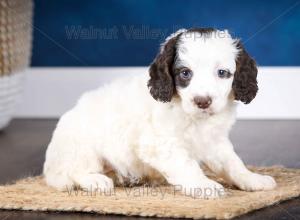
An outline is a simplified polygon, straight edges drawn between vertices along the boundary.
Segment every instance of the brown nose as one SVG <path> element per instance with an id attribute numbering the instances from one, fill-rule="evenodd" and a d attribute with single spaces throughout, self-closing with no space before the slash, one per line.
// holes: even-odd
<path id="1" fill-rule="evenodd" d="M 204 97 L 200 96 L 196 96 L 195 98 L 194 96 L 194 102 L 199 108 L 204 109 L 208 108 L 211 105 L 212 101 L 211 97 L 208 96 Z"/>

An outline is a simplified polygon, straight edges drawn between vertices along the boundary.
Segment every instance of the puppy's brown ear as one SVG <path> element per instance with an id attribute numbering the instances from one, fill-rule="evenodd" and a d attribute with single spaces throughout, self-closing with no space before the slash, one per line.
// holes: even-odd
<path id="1" fill-rule="evenodd" d="M 233 92 L 236 100 L 239 100 L 246 104 L 250 103 L 255 97 L 258 90 L 257 81 L 257 69 L 255 61 L 248 54 L 244 48 L 240 40 L 237 44 L 237 46 L 240 51 L 237 58 L 236 63 L 236 71 L 234 75 L 234 78 L 232 86 Z"/>
<path id="2" fill-rule="evenodd" d="M 150 66 L 149 70 L 150 80 L 148 81 L 148 85 L 151 94 L 154 99 L 158 101 L 166 102 L 170 102 L 175 92 L 175 88 L 173 76 L 173 66 L 176 55 L 176 46 L 179 36 L 177 35 L 167 40 L 167 41 L 162 47 L 160 53 L 156 57 Z"/>

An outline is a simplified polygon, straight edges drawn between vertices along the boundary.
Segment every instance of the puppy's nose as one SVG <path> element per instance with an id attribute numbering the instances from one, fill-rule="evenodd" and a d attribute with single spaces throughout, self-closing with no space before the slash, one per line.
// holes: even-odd
<path id="1" fill-rule="evenodd" d="M 211 105 L 212 101 L 211 97 L 207 96 L 205 97 L 201 96 L 198 96 L 194 97 L 194 102 L 199 108 L 204 109 L 208 108 Z"/>

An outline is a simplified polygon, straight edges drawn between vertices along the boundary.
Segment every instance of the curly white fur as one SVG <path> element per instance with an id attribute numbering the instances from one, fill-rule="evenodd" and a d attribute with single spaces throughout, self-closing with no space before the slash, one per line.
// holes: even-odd
<path id="1" fill-rule="evenodd" d="M 194 74 L 190 84 L 185 88 L 177 88 L 178 96 L 173 97 L 171 102 L 166 103 L 158 102 L 152 98 L 147 87 L 148 74 L 134 77 L 126 77 L 115 81 L 94 91 L 88 92 L 82 96 L 75 107 L 61 117 L 48 147 L 44 167 L 44 174 L 48 184 L 59 189 L 78 185 L 84 188 L 99 187 L 104 190 L 112 189 L 114 185 L 112 179 L 106 176 L 104 165 L 108 163 L 121 178 L 125 177 L 133 181 L 145 176 L 151 176 L 154 170 L 158 172 L 171 184 L 178 186 L 185 193 L 195 195 L 195 189 L 214 189 L 218 191 L 223 190 L 223 186 L 205 176 L 200 167 L 200 163 L 204 163 L 213 171 L 241 189 L 250 191 L 257 190 L 266 190 L 274 188 L 276 184 L 273 178 L 253 173 L 247 169 L 234 151 L 228 136 L 231 127 L 235 121 L 235 111 L 236 105 L 232 98 L 231 89 L 232 79 L 221 79 L 217 77 L 216 70 L 220 67 L 235 71 L 235 59 L 238 51 L 231 36 L 226 32 L 226 37 L 218 37 L 206 39 L 196 38 L 191 39 L 183 35 L 179 44 L 176 65 L 188 66 Z M 199 108 L 191 101 L 195 95 L 208 95 L 212 97 L 212 104 L 208 111 Z M 220 194 L 203 195 L 199 197 L 214 198 Z"/>

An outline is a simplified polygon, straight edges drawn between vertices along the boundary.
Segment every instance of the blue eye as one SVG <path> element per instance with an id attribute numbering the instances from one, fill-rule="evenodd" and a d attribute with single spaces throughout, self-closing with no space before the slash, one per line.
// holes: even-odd
<path id="1" fill-rule="evenodd" d="M 189 70 L 182 70 L 184 71 L 180 72 L 180 78 L 184 79 L 182 80 L 187 80 L 191 79 L 192 75 L 192 72 Z"/>
<path id="2" fill-rule="evenodd" d="M 221 78 L 230 78 L 232 74 L 228 71 L 226 70 L 221 69 L 219 70 L 218 71 L 218 77 Z"/>

